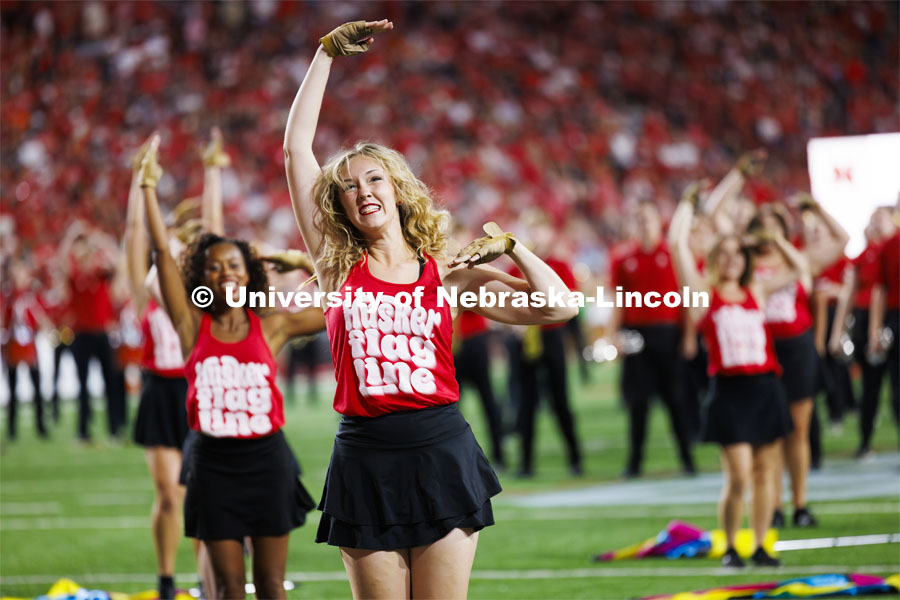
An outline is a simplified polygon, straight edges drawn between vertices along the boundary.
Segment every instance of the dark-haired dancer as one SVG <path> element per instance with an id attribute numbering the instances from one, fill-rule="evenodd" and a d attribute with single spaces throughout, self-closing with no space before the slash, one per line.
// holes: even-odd
<path id="1" fill-rule="evenodd" d="M 188 381 L 187 412 L 189 425 L 201 434 L 195 440 L 188 467 L 185 524 L 186 535 L 203 540 L 209 553 L 220 598 L 244 598 L 246 578 L 242 542 L 245 536 L 252 538 L 254 583 L 259 597 L 284 598 L 283 584 L 289 532 L 305 522 L 305 514 L 314 504 L 299 480 L 300 469 L 280 430 L 284 422 L 282 397 L 275 383 L 277 365 L 273 357 L 291 337 L 314 333 L 324 326 L 321 310 L 311 309 L 297 313 L 273 312 L 260 316 L 242 307 L 230 307 L 224 299 L 230 288 L 243 285 L 250 291 L 267 291 L 267 278 L 261 260 L 254 255 L 246 242 L 208 233 L 199 236 L 184 253 L 181 273 L 168 251 L 168 236 L 157 202 L 155 188 L 162 172 L 155 158 L 160 138 L 155 135 L 142 162 L 138 177 L 144 198 L 163 299 L 185 357 Z M 201 285 L 211 294 L 211 303 L 201 310 L 187 299 Z"/>

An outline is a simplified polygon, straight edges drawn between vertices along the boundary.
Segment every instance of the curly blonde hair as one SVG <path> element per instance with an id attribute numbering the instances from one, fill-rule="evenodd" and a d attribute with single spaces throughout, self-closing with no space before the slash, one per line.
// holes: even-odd
<path id="1" fill-rule="evenodd" d="M 378 162 L 393 184 L 396 200 L 401 203 L 398 208 L 404 239 L 417 255 L 443 256 L 447 250 L 450 216 L 448 212 L 435 206 L 429 188 L 415 176 L 402 154 L 384 146 L 367 142 L 359 142 L 353 148 L 341 150 L 330 158 L 321 170 L 312 190 L 313 198 L 317 208 L 316 225 L 323 234 L 323 241 L 316 259 L 337 284 L 341 284 L 366 250 L 365 239 L 349 220 L 339 199 L 339 194 L 344 185 L 343 180 L 349 170 L 349 161 L 360 155 Z"/>

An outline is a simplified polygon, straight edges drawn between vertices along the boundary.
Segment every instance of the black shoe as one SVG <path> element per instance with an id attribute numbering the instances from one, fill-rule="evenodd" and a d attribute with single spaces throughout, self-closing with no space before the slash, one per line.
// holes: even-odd
<path id="1" fill-rule="evenodd" d="M 854 458 L 860 461 L 866 461 L 871 459 L 874 455 L 870 447 L 866 446 L 860 446 L 855 453 Z"/>
<path id="2" fill-rule="evenodd" d="M 533 478 L 534 475 L 532 469 L 528 468 L 520 468 L 516 473 L 516 478 L 523 479 L 528 479 Z"/>
<path id="3" fill-rule="evenodd" d="M 758 547 L 751 558 L 753 565 L 764 567 L 777 567 L 781 566 L 781 561 L 767 554 L 767 553 L 762 547 Z"/>
<path id="4" fill-rule="evenodd" d="M 641 476 L 640 468 L 633 466 L 629 466 L 622 472 L 622 477 L 626 479 L 635 479 Z"/>
<path id="5" fill-rule="evenodd" d="M 570 474 L 574 477 L 583 477 L 584 475 L 583 467 L 579 464 L 571 464 L 570 467 Z"/>
<path id="6" fill-rule="evenodd" d="M 159 576 L 158 590 L 159 600 L 174 600 L 176 594 L 176 590 L 173 576 Z"/>
<path id="7" fill-rule="evenodd" d="M 693 477 L 698 474 L 696 468 L 692 463 L 683 467 L 682 472 L 683 475 L 689 477 Z"/>
<path id="8" fill-rule="evenodd" d="M 770 527 L 777 529 L 783 528 L 785 525 L 785 519 L 784 514 L 780 509 L 776 509 L 773 514 L 772 522 Z"/>
<path id="9" fill-rule="evenodd" d="M 793 515 L 793 522 L 794 526 L 803 528 L 812 527 L 818 527 L 818 521 L 809 511 L 806 507 L 802 508 L 796 509 Z"/>
<path id="10" fill-rule="evenodd" d="M 729 548 L 723 556 L 722 555 L 721 563 L 723 567 L 736 568 L 741 568 L 745 567 L 745 564 L 734 548 Z"/>

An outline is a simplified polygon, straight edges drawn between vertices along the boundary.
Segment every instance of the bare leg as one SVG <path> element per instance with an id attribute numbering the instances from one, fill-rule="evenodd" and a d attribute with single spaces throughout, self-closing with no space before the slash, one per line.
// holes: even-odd
<path id="1" fill-rule="evenodd" d="M 285 576 L 285 569 L 288 551 L 289 534 L 276 537 L 252 537 L 252 553 L 253 577 L 257 600 L 270 599 L 283 600 L 286 596 L 283 584 Z"/>
<path id="2" fill-rule="evenodd" d="M 182 534 L 180 523 L 180 514 L 184 499 L 185 489 L 178 483 L 181 466 L 181 452 L 173 448 L 158 446 L 145 449 L 145 457 L 155 488 L 155 497 L 152 509 L 151 526 L 156 551 L 158 574 L 165 576 L 174 576 L 177 550 Z"/>
<path id="3" fill-rule="evenodd" d="M 810 465 L 809 427 L 813 409 L 813 402 L 810 397 L 790 404 L 790 410 L 794 425 L 794 430 L 787 436 L 785 446 L 785 457 L 791 481 L 793 504 L 795 509 L 807 507 L 807 481 Z"/>
<path id="4" fill-rule="evenodd" d="M 441 539 L 427 546 L 410 548 L 412 597 L 417 599 L 440 598 L 466 598 L 473 563 L 477 547 L 478 533 L 469 528 L 465 529 L 455 528 Z"/>
<path id="5" fill-rule="evenodd" d="M 341 553 L 354 599 L 387 599 L 410 598 L 410 563 L 409 550 L 385 551 L 370 550 L 341 547 Z"/>
<path id="6" fill-rule="evenodd" d="M 204 543 L 200 540 L 194 539 L 193 543 L 197 572 L 203 589 L 204 597 L 211 599 L 218 597 L 216 589 L 216 584 L 211 562 L 208 551 Z"/>
<path id="7" fill-rule="evenodd" d="M 743 519 L 743 509 L 744 497 L 751 479 L 752 465 L 752 447 L 746 443 L 739 443 L 723 447 L 721 451 L 721 459 L 725 476 L 725 482 L 719 507 L 719 520 L 726 534 L 727 543 L 729 548 L 734 548 L 737 534 Z"/>
<path id="8" fill-rule="evenodd" d="M 753 493 L 751 519 L 751 525 L 754 531 L 757 547 L 761 546 L 771 523 L 774 510 L 775 498 L 774 499 L 775 480 L 781 478 L 780 462 L 782 441 L 778 441 L 768 444 L 753 447 Z"/>
<path id="9" fill-rule="evenodd" d="M 217 598 L 232 600 L 242 600 L 245 596 L 246 576 L 242 541 L 236 540 L 208 540 L 203 542 L 207 549 L 215 577 Z"/>

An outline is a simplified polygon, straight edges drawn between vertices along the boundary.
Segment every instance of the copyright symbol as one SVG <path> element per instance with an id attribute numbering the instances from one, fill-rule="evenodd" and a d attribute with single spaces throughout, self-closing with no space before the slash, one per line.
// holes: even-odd
<path id="1" fill-rule="evenodd" d="M 210 306 L 213 301 L 213 293 L 210 288 L 203 286 L 198 286 L 193 291 L 191 295 L 191 300 L 197 307 L 202 309 Z"/>

